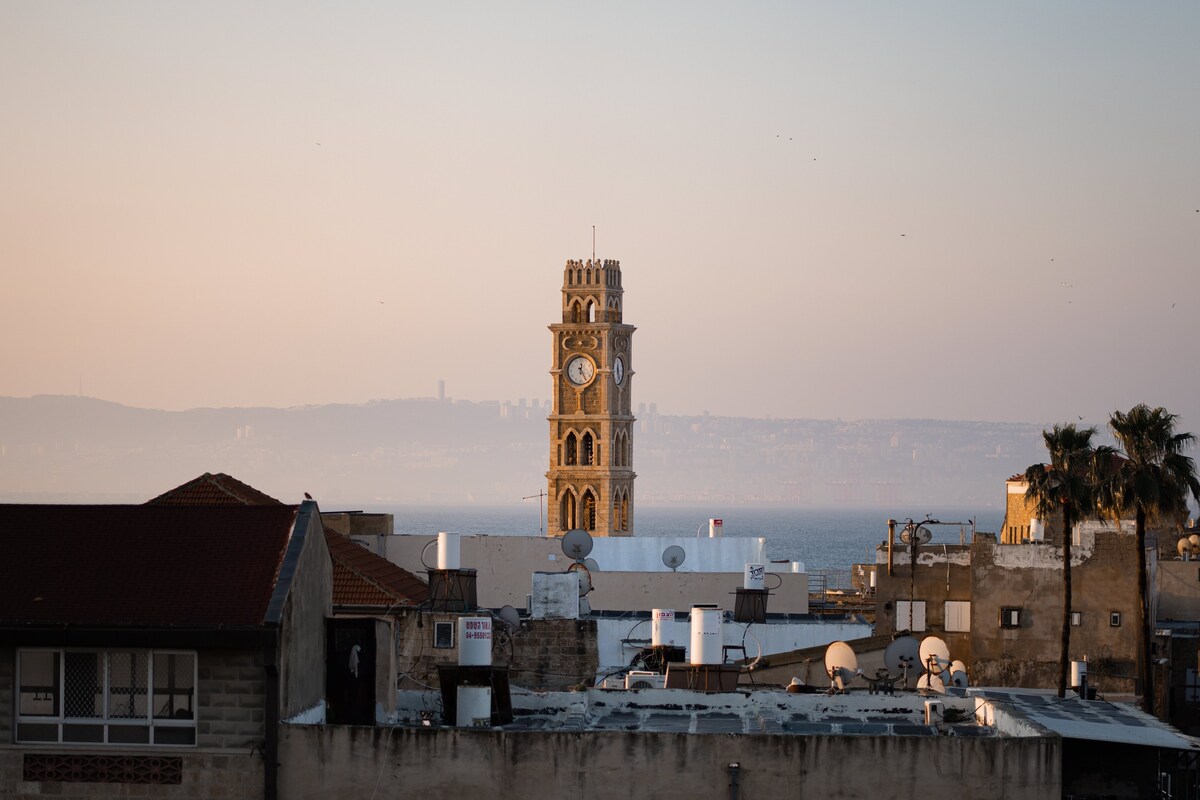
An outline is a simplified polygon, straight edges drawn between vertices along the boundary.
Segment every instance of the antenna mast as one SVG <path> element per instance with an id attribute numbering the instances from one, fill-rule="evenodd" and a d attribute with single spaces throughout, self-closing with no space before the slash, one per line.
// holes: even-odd
<path id="1" fill-rule="evenodd" d="M 543 517 L 542 512 L 542 499 L 548 496 L 544 490 L 535 495 L 525 496 L 521 499 L 526 500 L 535 498 L 539 499 L 539 535 L 543 534 L 543 528 L 542 521 Z"/>
<path id="2" fill-rule="evenodd" d="M 596 227 L 597 226 L 593 225 L 593 231 L 592 254 L 593 258 L 592 259 L 594 263 L 596 256 L 595 250 L 596 232 Z"/>

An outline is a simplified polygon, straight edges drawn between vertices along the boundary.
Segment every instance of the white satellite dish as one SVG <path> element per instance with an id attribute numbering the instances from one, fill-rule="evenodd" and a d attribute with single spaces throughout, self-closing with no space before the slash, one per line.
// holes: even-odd
<path id="1" fill-rule="evenodd" d="M 830 693 L 844 693 L 848 684 L 857 674 L 857 658 L 852 648 L 844 640 L 831 643 L 826 651 L 825 658 L 826 671 L 831 681 Z"/>
<path id="2" fill-rule="evenodd" d="M 917 685 L 917 689 L 922 691 L 945 694 L 945 683 L 938 675 L 926 673 L 919 678 Z"/>
<path id="3" fill-rule="evenodd" d="M 948 647 L 944 641 L 935 636 L 930 636 L 922 640 L 920 647 L 920 660 L 922 668 L 928 673 L 939 675 L 945 672 L 951 664 Z"/>
<path id="4" fill-rule="evenodd" d="M 590 572 L 583 562 L 575 562 L 568 567 L 567 572 L 576 572 L 579 577 L 579 596 L 582 597 L 589 593 L 593 588 Z"/>
<path id="5" fill-rule="evenodd" d="M 662 559 L 664 565 L 674 570 L 684 562 L 686 554 L 683 548 L 677 545 L 672 545 L 663 550 Z"/>
<path id="6" fill-rule="evenodd" d="M 563 553 L 569 558 L 576 560 L 582 560 L 589 555 L 593 547 L 592 537 L 585 531 L 581 529 L 574 529 L 564 534 L 561 544 Z"/>
<path id="7" fill-rule="evenodd" d="M 598 563 L 594 558 L 588 558 L 584 559 L 583 563 L 587 568 L 590 572 L 596 572 L 601 570 Z"/>
<path id="8" fill-rule="evenodd" d="M 932 536 L 931 531 L 927 528 L 918 524 L 910 523 L 901 531 L 901 539 L 903 543 L 912 545 L 914 541 L 919 545 L 929 542 Z"/>
<path id="9" fill-rule="evenodd" d="M 912 636 L 903 636 L 893 640 L 887 647 L 884 654 L 884 662 L 890 674 L 904 677 L 904 685 L 907 689 L 908 674 L 911 670 L 914 674 L 919 671 L 920 657 L 920 642 Z"/>
<path id="10" fill-rule="evenodd" d="M 519 614 L 513 606 L 509 605 L 504 605 L 497 613 L 498 618 L 506 627 L 511 632 L 520 628 L 520 619 Z"/>

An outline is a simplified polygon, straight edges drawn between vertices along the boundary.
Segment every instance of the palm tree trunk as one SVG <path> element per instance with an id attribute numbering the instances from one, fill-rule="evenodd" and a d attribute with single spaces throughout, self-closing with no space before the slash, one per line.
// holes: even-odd
<path id="1" fill-rule="evenodd" d="M 1068 682 L 1068 673 L 1070 661 L 1070 640 L 1072 616 L 1072 589 L 1071 556 L 1072 541 L 1071 532 L 1071 516 L 1069 508 L 1064 504 L 1062 513 L 1063 531 L 1063 612 L 1060 659 L 1060 670 L 1058 688 L 1058 697 L 1064 698 Z"/>
<path id="2" fill-rule="evenodd" d="M 1141 684 L 1143 704 L 1143 710 L 1150 714 L 1155 715 L 1151 630 L 1150 609 L 1148 601 L 1148 583 L 1145 544 L 1145 534 L 1146 512 L 1140 504 L 1136 508 L 1135 525 L 1135 535 L 1137 551 L 1137 588 L 1140 612 L 1139 653 L 1138 672 Z"/>

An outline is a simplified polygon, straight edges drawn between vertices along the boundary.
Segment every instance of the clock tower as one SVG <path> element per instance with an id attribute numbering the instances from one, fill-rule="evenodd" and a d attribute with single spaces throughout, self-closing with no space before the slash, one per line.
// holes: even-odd
<path id="1" fill-rule="evenodd" d="M 573 529 L 582 529 L 595 536 L 632 536 L 635 474 L 632 468 L 632 438 L 634 418 L 631 409 L 632 358 L 631 341 L 635 327 L 622 323 L 623 293 L 620 266 L 617 260 L 568 261 L 565 266 L 562 289 L 562 322 L 549 325 L 553 340 L 551 372 L 554 388 L 550 427 L 550 462 L 548 474 L 548 535 L 560 536 Z"/>

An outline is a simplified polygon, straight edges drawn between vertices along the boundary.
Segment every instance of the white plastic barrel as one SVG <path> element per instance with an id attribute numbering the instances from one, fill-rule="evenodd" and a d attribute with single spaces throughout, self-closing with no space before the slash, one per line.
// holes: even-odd
<path id="1" fill-rule="evenodd" d="M 765 583 L 765 565 L 760 563 L 746 563 L 744 566 L 744 581 L 743 588 L 751 590 L 763 590 Z"/>
<path id="2" fill-rule="evenodd" d="M 1034 542 L 1040 542 L 1044 541 L 1045 535 L 1045 522 L 1041 519 L 1032 519 L 1030 522 L 1030 540 Z"/>
<path id="3" fill-rule="evenodd" d="M 492 621 L 490 617 L 461 617 L 459 621 L 458 650 L 458 665 L 463 666 L 489 666 L 493 663 L 491 657 L 492 649 Z"/>
<path id="4" fill-rule="evenodd" d="M 491 717 L 491 687 L 457 686 L 456 726 L 466 727 L 489 726 Z"/>
<path id="5" fill-rule="evenodd" d="M 714 665 L 722 663 L 723 658 L 722 653 L 723 638 L 722 633 L 722 610 L 713 608 L 693 608 L 691 612 L 690 637 L 690 664 L 695 665 Z"/>
<path id="6" fill-rule="evenodd" d="M 675 645 L 674 631 L 675 613 L 673 609 L 656 609 L 652 609 L 652 646 L 671 646 Z"/>
<path id="7" fill-rule="evenodd" d="M 460 566 L 460 535 L 456 533 L 439 532 L 437 539 L 437 569 L 442 570 L 458 570 Z"/>
<path id="8" fill-rule="evenodd" d="M 805 563 L 801 561 L 792 561 L 791 564 L 791 570 L 793 574 L 801 574 L 806 572 Z"/>
<path id="9" fill-rule="evenodd" d="M 720 538 L 723 534 L 723 519 L 709 519 L 709 538 Z"/>
<path id="10" fill-rule="evenodd" d="M 1086 678 L 1087 672 L 1087 660 L 1073 660 L 1071 663 L 1071 687 L 1080 687 Z"/>

